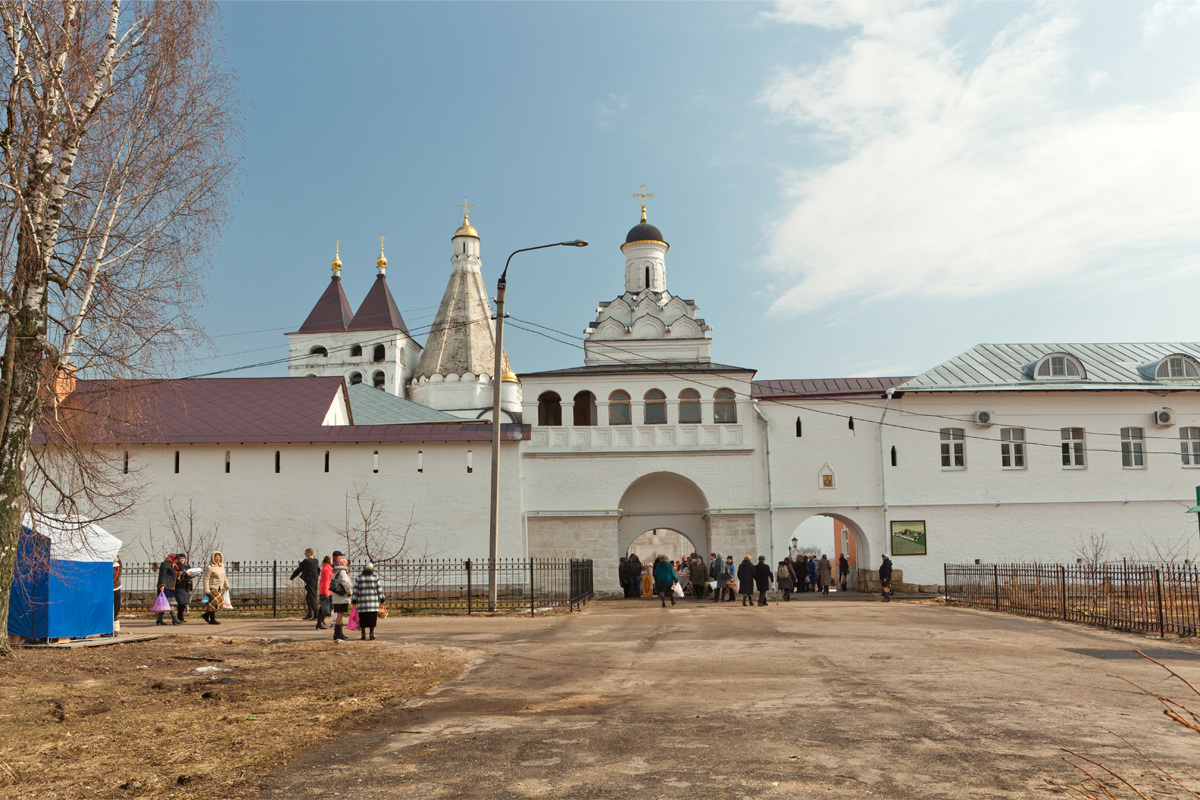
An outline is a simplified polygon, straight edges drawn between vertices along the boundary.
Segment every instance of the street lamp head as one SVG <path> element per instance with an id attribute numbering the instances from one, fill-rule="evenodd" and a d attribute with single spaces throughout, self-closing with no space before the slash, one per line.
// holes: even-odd
<path id="1" fill-rule="evenodd" d="M 561 246 L 585 247 L 589 244 L 586 240 L 578 239 L 571 241 L 566 241 L 561 243 Z"/>

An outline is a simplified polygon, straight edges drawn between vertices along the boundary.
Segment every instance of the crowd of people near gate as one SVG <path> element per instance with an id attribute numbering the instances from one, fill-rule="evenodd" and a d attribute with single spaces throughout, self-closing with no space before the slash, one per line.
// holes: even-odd
<path id="1" fill-rule="evenodd" d="M 333 619 L 334 640 L 349 640 L 343 629 L 359 631 L 361 640 L 374 640 L 379 619 L 387 616 L 384 592 L 370 562 L 365 563 L 354 580 L 350 578 L 350 562 L 343 552 L 335 551 L 318 561 L 310 547 L 291 575 L 292 580 L 300 579 L 305 587 L 306 611 L 305 621 L 315 621 L 316 630 L 329 630 L 326 620 Z M 169 553 L 160 564 L 157 579 L 158 596 L 151 610 L 156 616 L 156 625 L 180 625 L 186 622 L 189 607 L 202 610 L 201 619 L 212 625 L 221 624 L 216 615 L 223 609 L 232 609 L 229 584 L 221 551 L 213 551 L 205 568 L 191 567 L 186 553 Z M 114 624 L 120 612 L 122 589 L 122 564 L 118 556 L 113 562 Z"/>
<path id="2" fill-rule="evenodd" d="M 653 562 L 642 562 L 637 553 L 621 558 L 618 569 L 619 582 L 626 598 L 654 596 L 661 598 L 663 608 L 685 597 L 714 602 L 735 602 L 740 596 L 743 606 L 767 606 L 767 594 L 773 589 L 782 594 L 783 601 L 791 601 L 793 593 L 819 592 L 827 596 L 831 588 L 840 586 L 842 592 L 848 591 L 850 565 L 845 553 L 838 558 L 836 580 L 833 564 L 824 553 L 819 558 L 803 555 L 789 556 L 772 568 L 765 556 L 759 555 L 756 561 L 748 554 L 736 565 L 734 556 L 711 552 L 707 561 L 695 552 L 685 560 L 673 561 L 664 555 L 657 556 Z M 879 571 L 883 600 L 889 602 L 891 594 L 891 561 L 885 553 Z"/>

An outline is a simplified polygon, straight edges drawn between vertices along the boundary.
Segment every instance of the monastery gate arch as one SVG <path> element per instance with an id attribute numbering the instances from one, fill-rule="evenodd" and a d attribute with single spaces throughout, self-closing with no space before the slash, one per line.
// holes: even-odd
<path id="1" fill-rule="evenodd" d="M 623 493 L 619 505 L 621 515 L 618 522 L 618 551 L 622 554 L 627 553 L 636 538 L 653 529 L 670 529 L 683 535 L 694 544 L 698 552 L 704 553 L 708 548 L 708 530 L 706 518 L 708 502 L 704 493 L 693 481 L 676 473 L 655 471 L 633 481 Z"/>
<path id="2" fill-rule="evenodd" d="M 817 517 L 829 518 L 842 524 L 834 527 L 839 531 L 843 529 L 849 533 L 850 544 L 848 557 L 851 565 L 850 588 L 854 590 L 858 569 L 873 569 L 878 567 L 872 559 L 869 541 L 860 525 L 855 521 L 846 515 L 830 511 L 821 511 L 807 517 L 794 527 L 790 539 L 803 524 Z M 826 549 L 827 545 L 822 547 L 822 552 L 827 553 L 833 565 L 834 578 L 837 578 L 837 546 Z M 828 545 L 835 545 L 832 536 Z M 842 538 L 838 533 L 838 539 Z"/>

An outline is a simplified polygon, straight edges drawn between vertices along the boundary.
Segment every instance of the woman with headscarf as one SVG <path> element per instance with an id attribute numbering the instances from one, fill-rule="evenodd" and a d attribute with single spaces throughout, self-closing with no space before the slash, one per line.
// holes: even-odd
<path id="1" fill-rule="evenodd" d="M 737 568 L 738 593 L 742 598 L 742 606 L 752 605 L 753 600 L 753 594 L 755 586 L 755 574 L 754 565 L 750 556 L 747 554 Z"/>
<path id="2" fill-rule="evenodd" d="M 822 554 L 818 567 L 819 583 L 822 592 L 825 596 L 829 594 L 829 588 L 832 582 L 831 564 L 826 555 Z"/>
<path id="3" fill-rule="evenodd" d="M 316 621 L 316 630 L 329 629 L 324 620 L 332 615 L 332 594 L 330 589 L 333 573 L 331 557 L 327 555 L 323 558 L 318 586 L 318 605 Z"/>
<path id="4" fill-rule="evenodd" d="M 157 582 L 157 587 L 172 607 L 170 614 L 172 626 L 181 623 L 176 617 L 175 584 L 176 580 L 175 553 L 170 554 L 160 563 Z M 167 625 L 163 620 L 164 613 L 157 613 L 156 625 Z"/>
<path id="5" fill-rule="evenodd" d="M 384 593 L 374 572 L 373 564 L 368 562 L 355 581 L 351 601 L 351 605 L 357 608 L 362 640 L 375 640 L 374 630 L 377 624 L 379 611 L 385 599 Z"/>
<path id="6" fill-rule="evenodd" d="M 674 566 L 665 555 L 659 555 L 656 559 L 653 569 L 654 593 L 662 597 L 662 607 L 666 608 L 666 600 L 669 595 L 672 606 L 676 605 L 673 590 L 674 586 L 678 579 Z"/>
<path id="7" fill-rule="evenodd" d="M 224 593 L 230 586 L 223 563 L 223 554 L 219 551 L 214 551 L 211 556 L 209 564 L 205 567 L 202 578 L 203 587 L 208 599 L 202 618 L 209 624 L 215 625 L 220 624 L 216 617 L 216 613 L 222 606 Z"/>
<path id="8" fill-rule="evenodd" d="M 349 562 L 340 551 L 334 551 L 332 558 L 332 576 L 330 584 L 330 590 L 334 615 L 334 640 L 348 640 L 343 631 L 345 619 L 348 613 L 352 594 L 352 585 L 348 576 Z"/>

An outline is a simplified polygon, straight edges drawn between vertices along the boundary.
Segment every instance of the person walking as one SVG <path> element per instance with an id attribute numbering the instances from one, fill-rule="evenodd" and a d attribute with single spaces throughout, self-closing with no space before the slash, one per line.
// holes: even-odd
<path id="1" fill-rule="evenodd" d="M 630 597 L 637 598 L 642 596 L 642 581 L 643 567 L 637 554 L 635 553 L 629 557 L 627 564 L 630 587 Z"/>
<path id="2" fill-rule="evenodd" d="M 846 554 L 842 553 L 839 557 L 839 580 L 842 592 L 848 591 L 848 579 L 850 567 Z"/>
<path id="3" fill-rule="evenodd" d="M 742 598 L 742 606 L 752 605 L 755 580 L 755 574 L 754 565 L 749 555 L 746 555 L 738 566 L 737 571 L 738 593 Z"/>
<path id="4" fill-rule="evenodd" d="M 809 591 L 816 592 L 819 588 L 819 584 L 818 563 L 815 557 L 808 558 L 807 567 L 808 573 Z"/>
<path id="5" fill-rule="evenodd" d="M 121 601 L 122 581 L 121 583 L 122 563 L 119 556 L 115 556 L 113 562 L 113 590 L 114 594 L 113 613 L 113 636 L 117 635 L 120 629 L 119 616 Z"/>
<path id="6" fill-rule="evenodd" d="M 783 598 L 785 602 L 790 601 L 791 597 L 792 589 L 794 585 L 794 573 L 791 566 L 791 560 L 789 556 L 787 559 L 779 562 L 776 572 L 776 583 L 779 589 L 783 594 Z"/>
<path id="7" fill-rule="evenodd" d="M 307 612 L 303 620 L 313 620 L 317 618 L 317 610 L 318 588 L 321 569 L 320 564 L 314 557 L 314 550 L 308 547 L 305 551 L 305 557 L 290 576 L 290 581 L 300 577 L 305 585 L 305 593 Z"/>
<path id="8" fill-rule="evenodd" d="M 361 633 L 361 640 L 375 640 L 374 630 L 377 624 L 379 612 L 383 605 L 385 598 L 384 593 L 374 572 L 373 564 L 368 562 L 355 580 L 351 601 L 351 605 L 357 608 Z"/>
<path id="9" fill-rule="evenodd" d="M 728 575 L 725 570 L 725 563 L 720 554 L 713 553 L 708 567 L 709 577 L 709 581 L 716 583 L 713 589 L 714 599 L 712 602 L 720 602 L 725 590 L 728 578 Z"/>
<path id="10" fill-rule="evenodd" d="M 322 630 L 329 629 L 324 620 L 332 615 L 332 594 L 329 587 L 333 576 L 332 561 L 331 556 L 325 556 L 322 560 L 320 577 L 318 585 L 318 611 L 315 630 Z"/>
<path id="11" fill-rule="evenodd" d="M 332 555 L 332 575 L 330 585 L 330 590 L 334 615 L 334 640 L 348 640 L 343 631 L 346 614 L 349 610 L 353 588 L 348 576 L 349 564 L 347 560 L 340 551 L 335 551 Z"/>
<path id="12" fill-rule="evenodd" d="M 829 588 L 832 582 L 831 564 L 826 555 L 822 554 L 818 567 L 819 584 L 823 595 L 829 595 Z"/>
<path id="13" fill-rule="evenodd" d="M 181 622 L 176 618 L 174 608 L 176 604 L 174 595 L 175 591 L 176 571 L 174 561 L 175 554 L 171 553 L 160 563 L 157 581 L 157 587 L 160 593 L 164 594 L 167 601 L 172 607 L 172 611 L 157 614 L 156 625 L 166 625 L 167 623 L 163 621 L 164 613 L 169 613 L 171 617 L 171 625 L 177 625 Z"/>
<path id="14" fill-rule="evenodd" d="M 186 553 L 177 553 L 175 559 L 176 579 L 175 594 L 177 609 L 177 615 L 180 623 L 185 623 L 185 613 L 190 602 L 193 586 L 192 578 L 190 572 L 190 566 L 187 561 Z"/>
<path id="15" fill-rule="evenodd" d="M 662 598 L 662 607 L 666 608 L 666 601 L 669 596 L 672 606 L 676 605 L 673 588 L 679 579 L 673 565 L 665 555 L 658 555 L 653 568 L 654 593 Z"/>
<path id="16" fill-rule="evenodd" d="M 767 606 L 766 594 L 770 590 L 772 577 L 772 571 L 770 567 L 766 562 L 766 556 L 760 555 L 757 563 L 754 568 L 754 573 L 755 583 L 759 593 L 758 606 Z"/>
<path id="17" fill-rule="evenodd" d="M 689 577 L 692 588 L 693 595 L 697 600 L 701 600 L 705 597 L 709 575 L 708 568 L 698 554 L 694 555 L 689 566 Z"/>
<path id="18" fill-rule="evenodd" d="M 882 598 L 884 602 L 890 602 L 890 597 L 892 593 L 891 583 L 892 569 L 892 562 L 886 553 L 882 555 L 882 562 L 878 572 L 880 578 Z"/>
<path id="19" fill-rule="evenodd" d="M 202 617 L 208 624 L 214 625 L 221 624 L 216 618 L 217 611 L 222 608 L 224 592 L 231 588 L 229 583 L 223 563 L 223 554 L 219 551 L 214 551 L 211 556 L 209 564 L 205 567 L 202 578 L 203 588 L 209 599 Z"/>

